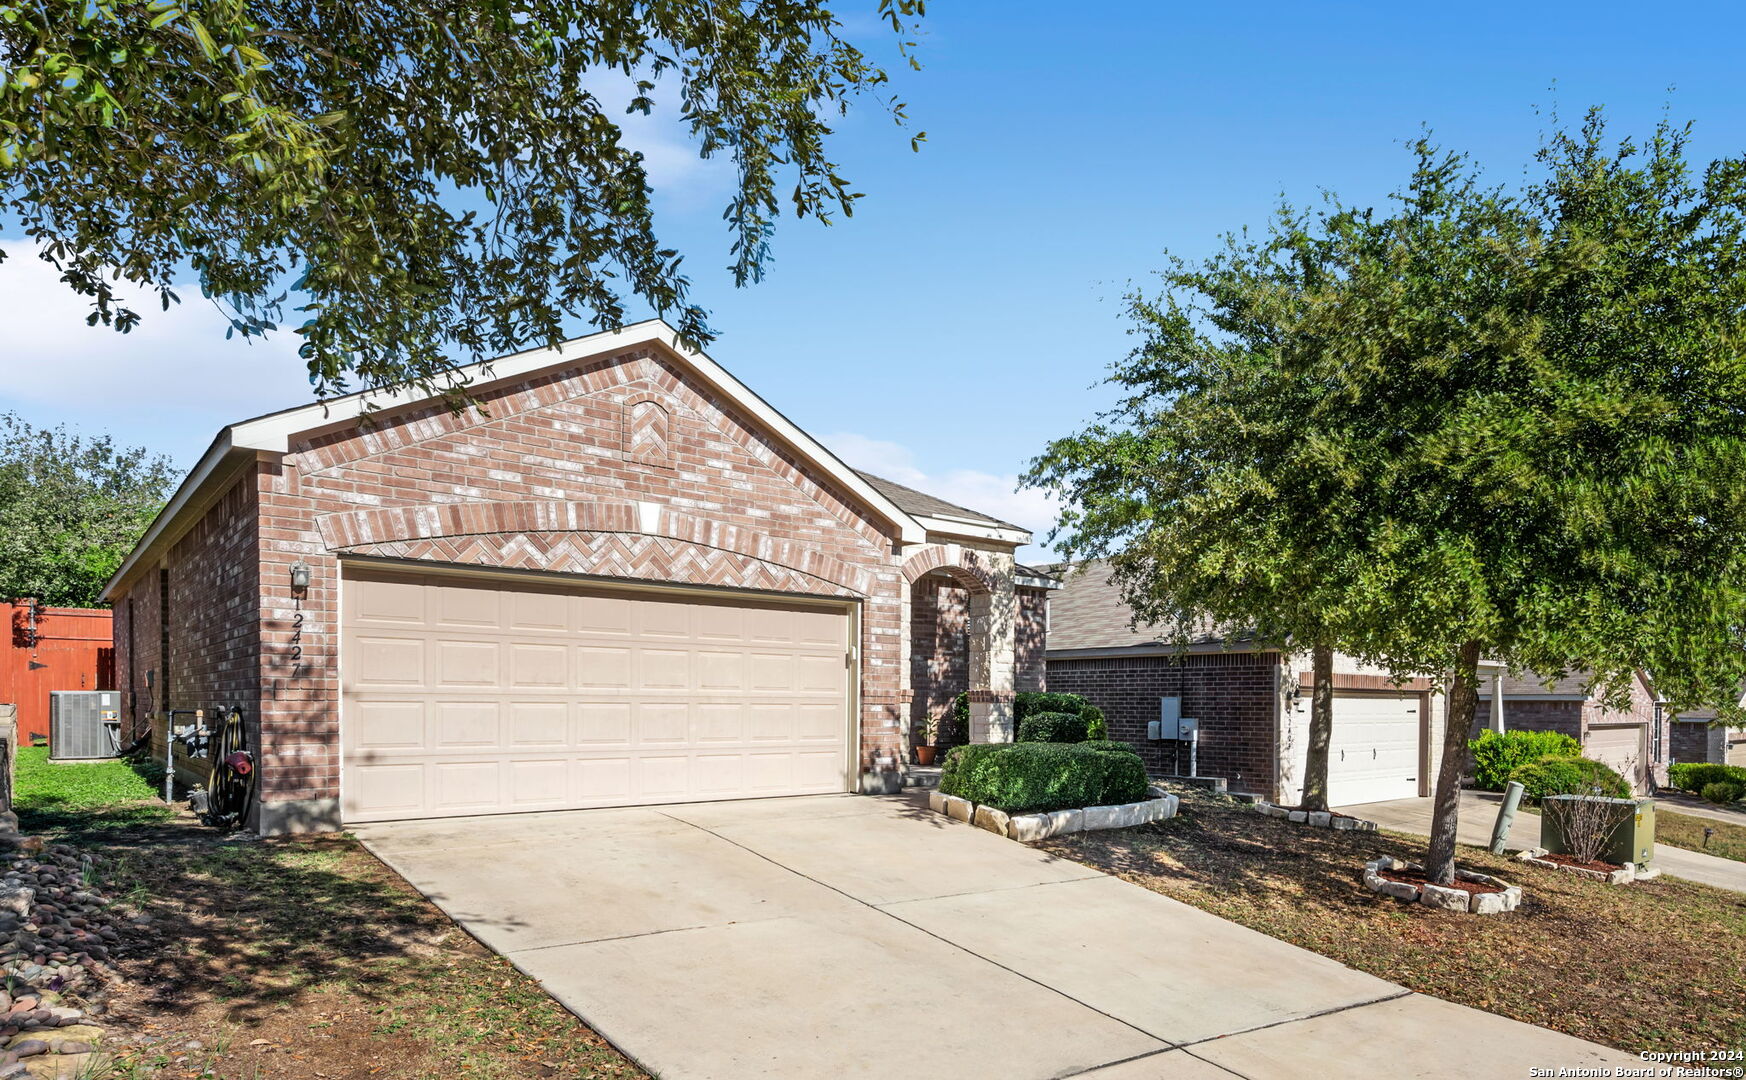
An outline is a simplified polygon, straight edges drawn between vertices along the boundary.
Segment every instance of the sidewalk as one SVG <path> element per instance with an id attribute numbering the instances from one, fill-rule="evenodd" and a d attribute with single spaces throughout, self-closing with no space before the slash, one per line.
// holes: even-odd
<path id="1" fill-rule="evenodd" d="M 1658 844 L 1653 861 L 1668 875 L 1746 894 L 1746 863 Z M 1338 807 L 1338 811 L 1374 821 L 1383 829 L 1428 836 L 1432 817 L 1432 798 L 1416 798 Z M 1459 842 L 1482 847 L 1488 846 L 1502 796 L 1493 793 L 1462 791 L 1457 834 Z M 1509 848 L 1520 849 L 1538 845 L 1540 821 L 1535 813 L 1517 813 L 1509 837 Z M 1684 804 L 1671 808 L 1680 813 L 1689 812 Z"/>

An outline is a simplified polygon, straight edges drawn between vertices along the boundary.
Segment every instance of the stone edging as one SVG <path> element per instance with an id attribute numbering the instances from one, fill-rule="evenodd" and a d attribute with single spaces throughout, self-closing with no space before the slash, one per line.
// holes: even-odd
<path id="1" fill-rule="evenodd" d="M 1350 831 L 1376 832 L 1378 826 L 1375 822 L 1327 812 L 1309 812 L 1291 809 L 1264 801 L 1258 801 L 1254 805 L 1259 812 L 1267 816 L 1285 819 L 1294 823 L 1304 823 L 1312 826 Z"/>
<path id="2" fill-rule="evenodd" d="M 1173 817 L 1179 806 L 1180 798 L 1154 786 L 1147 789 L 1151 798 L 1141 802 L 1030 814 L 1009 814 L 990 806 L 973 804 L 969 800 L 932 790 L 929 794 L 929 807 L 935 811 L 1017 841 L 1029 843 L 1068 833 L 1130 827 Z"/>
<path id="3" fill-rule="evenodd" d="M 1476 872 L 1456 869 L 1456 876 L 1462 880 L 1501 887 L 1503 892 L 1471 894 L 1465 891 L 1427 883 L 1421 886 L 1410 882 L 1397 882 L 1382 878 L 1379 872 L 1385 870 L 1409 870 L 1423 873 L 1422 865 L 1403 862 L 1388 856 L 1380 856 L 1365 863 L 1364 885 L 1371 890 L 1409 902 L 1417 902 L 1438 909 L 1482 915 L 1505 913 L 1514 910 L 1519 906 L 1523 893 L 1522 889 L 1492 876 Z"/>
<path id="4" fill-rule="evenodd" d="M 1617 871 L 1603 872 L 1556 862 L 1541 857 L 1549 853 L 1545 849 L 1536 847 L 1519 852 L 1517 856 L 1521 861 L 1543 868 L 1570 873 L 1593 880 L 1615 885 L 1628 883 L 1639 880 L 1649 880 L 1660 876 L 1661 868 L 1647 864 L 1625 863 Z"/>

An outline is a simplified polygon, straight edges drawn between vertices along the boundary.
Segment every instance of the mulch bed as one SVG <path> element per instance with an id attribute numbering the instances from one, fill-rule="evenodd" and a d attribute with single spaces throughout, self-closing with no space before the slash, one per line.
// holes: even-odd
<path id="1" fill-rule="evenodd" d="M 1506 887 L 1465 880 L 1458 877 L 1453 882 L 1439 886 L 1472 894 L 1502 893 Z M 1421 887 L 1432 882 L 1421 872 L 1406 870 L 1380 870 L 1377 875 L 1386 880 L 1406 883 Z"/>
<path id="2" fill-rule="evenodd" d="M 1563 866 L 1568 866 L 1604 874 L 1609 874 L 1623 869 L 1622 865 L 1598 860 L 1582 861 L 1569 854 L 1553 853 L 1546 853 L 1534 857 L 1542 861 L 1550 862 Z"/>

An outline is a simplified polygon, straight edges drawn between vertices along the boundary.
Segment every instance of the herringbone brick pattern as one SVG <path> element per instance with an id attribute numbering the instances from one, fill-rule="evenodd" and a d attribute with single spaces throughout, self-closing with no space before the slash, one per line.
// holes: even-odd
<path id="1" fill-rule="evenodd" d="M 609 533 L 502 533 L 389 542 L 347 549 L 347 553 L 404 559 L 432 560 L 444 563 L 538 570 L 651 581 L 772 591 L 849 596 L 855 595 L 836 584 L 740 554 L 663 537 Z"/>

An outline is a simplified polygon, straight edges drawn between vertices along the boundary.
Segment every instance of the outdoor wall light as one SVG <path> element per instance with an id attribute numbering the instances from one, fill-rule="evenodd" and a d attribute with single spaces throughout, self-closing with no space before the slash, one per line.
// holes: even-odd
<path id="1" fill-rule="evenodd" d="M 311 571 L 308 564 L 298 560 L 290 566 L 290 577 L 291 585 L 294 590 L 303 590 L 308 588 L 311 578 Z"/>

